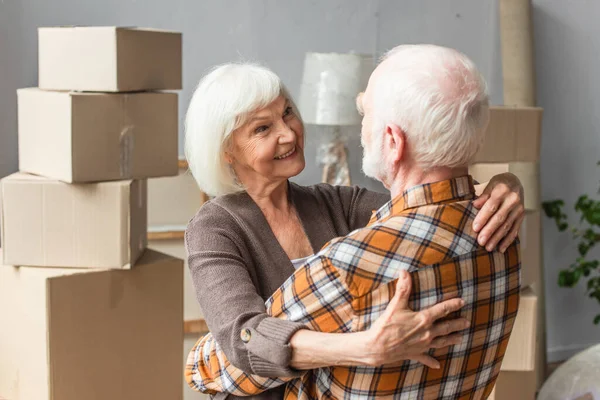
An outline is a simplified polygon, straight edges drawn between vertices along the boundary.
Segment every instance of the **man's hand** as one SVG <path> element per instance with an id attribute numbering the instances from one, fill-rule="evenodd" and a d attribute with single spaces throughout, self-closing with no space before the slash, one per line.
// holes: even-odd
<path id="1" fill-rule="evenodd" d="M 425 353 L 432 349 L 436 349 L 458 344 L 462 341 L 463 335 L 455 333 L 469 327 L 469 321 L 463 318 L 440 322 L 438 320 L 463 307 L 464 303 L 463 299 L 453 299 L 442 302 L 420 312 L 415 312 L 409 309 L 408 305 L 411 289 L 411 278 L 408 272 L 402 271 L 398 280 L 395 294 L 384 312 L 365 333 L 367 337 L 366 352 L 372 366 L 379 366 L 385 364 L 391 364 L 410 359 L 417 361 L 431 368 L 440 368 L 439 362 Z"/>
<path id="2" fill-rule="evenodd" d="M 479 244 L 486 247 L 487 251 L 493 251 L 500 242 L 500 251 L 504 252 L 509 245 L 516 239 L 525 216 L 523 188 L 519 180 L 514 174 L 504 173 L 493 177 L 488 184 L 480 197 L 473 202 L 474 206 L 480 210 L 473 223 L 473 229 L 479 233 L 478 238 Z"/>

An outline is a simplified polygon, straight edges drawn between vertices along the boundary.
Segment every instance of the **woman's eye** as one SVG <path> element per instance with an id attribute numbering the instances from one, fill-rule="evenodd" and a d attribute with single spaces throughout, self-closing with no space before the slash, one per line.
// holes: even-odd
<path id="1" fill-rule="evenodd" d="M 255 133 L 261 133 L 267 131 L 269 127 L 266 125 L 262 125 L 264 126 L 260 126 L 255 129 Z"/>
<path id="2" fill-rule="evenodd" d="M 284 117 L 292 114 L 293 112 L 293 108 L 290 106 L 286 108 L 283 115 Z"/>

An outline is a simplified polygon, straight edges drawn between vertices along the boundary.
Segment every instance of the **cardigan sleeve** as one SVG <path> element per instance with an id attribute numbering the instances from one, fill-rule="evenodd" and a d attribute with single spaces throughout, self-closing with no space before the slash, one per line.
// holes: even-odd
<path id="1" fill-rule="evenodd" d="M 345 238 L 337 238 L 317 255 L 308 259 L 273 295 L 266 304 L 268 314 L 277 318 L 303 323 L 311 329 L 319 332 L 342 333 L 351 331 L 354 318 L 352 296 L 346 282 L 346 271 L 340 271 L 334 266 L 341 262 L 333 257 L 345 253 L 335 248 Z M 255 395 L 284 384 L 294 378 L 286 377 L 263 377 L 245 373 L 237 368 L 228 360 L 212 337 L 209 334 L 199 340 L 189 354 L 186 364 L 185 378 L 189 386 L 193 389 L 207 394 L 228 393 L 240 396 Z M 249 330 L 248 344 L 258 347 L 265 345 L 254 339 L 254 332 Z M 362 252 L 362 246 L 356 246 L 355 251 Z M 352 257 L 355 262 L 361 257 Z"/>
<path id="2" fill-rule="evenodd" d="M 204 205 L 188 225 L 185 235 L 185 243 L 190 271 L 198 300 L 210 331 L 231 363 L 245 372 L 263 376 L 298 376 L 302 373 L 290 367 L 291 353 L 290 338 L 297 330 L 305 328 L 303 324 L 277 319 L 267 315 L 264 302 L 253 283 L 240 250 L 244 243 L 236 233 L 238 224 L 231 215 L 219 205 L 209 202 Z M 263 346 L 254 347 L 252 353 L 240 337 L 243 329 L 252 329 L 256 338 Z"/>

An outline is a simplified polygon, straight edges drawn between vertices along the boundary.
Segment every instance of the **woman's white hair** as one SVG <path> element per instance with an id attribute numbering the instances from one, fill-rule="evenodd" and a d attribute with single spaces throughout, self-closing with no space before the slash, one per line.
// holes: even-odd
<path id="1" fill-rule="evenodd" d="M 185 121 L 185 155 L 190 169 L 200 189 L 209 195 L 216 196 L 243 191 L 244 187 L 238 182 L 232 169 L 225 159 L 225 152 L 230 143 L 231 133 L 245 123 L 253 112 L 267 106 L 279 96 L 283 96 L 289 100 L 296 113 L 297 111 L 288 92 L 277 75 L 268 68 L 252 63 L 229 63 L 215 67 L 201 79 L 193 95 L 188 108 Z"/>
<path id="2" fill-rule="evenodd" d="M 469 164 L 482 144 L 485 130 L 489 121 L 489 104 L 487 84 L 473 62 L 465 55 L 455 50 L 433 45 L 401 45 L 388 52 L 381 60 L 387 64 L 374 84 L 373 98 L 374 122 L 374 134 L 381 135 L 386 123 L 397 124 L 405 133 L 413 159 L 425 170 L 437 167 L 461 167 Z"/>

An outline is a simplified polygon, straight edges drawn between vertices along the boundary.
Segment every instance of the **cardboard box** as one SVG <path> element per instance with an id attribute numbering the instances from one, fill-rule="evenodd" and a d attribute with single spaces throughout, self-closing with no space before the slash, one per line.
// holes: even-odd
<path id="1" fill-rule="evenodd" d="M 493 392 L 488 399 L 493 400 L 534 400 L 539 386 L 538 376 L 544 369 L 544 365 L 540 365 L 540 353 L 546 350 L 541 347 L 543 330 L 539 325 L 539 296 L 529 287 L 521 293 L 520 305 L 505 355 L 501 366 L 501 370 Z"/>
<path id="2" fill-rule="evenodd" d="M 60 92 L 44 91 L 36 88 L 18 89 L 19 170 L 70 182 L 78 183 L 124 179 L 143 179 L 149 177 L 172 176 L 178 173 L 178 103 L 177 94 L 152 92 L 125 94 Z"/>
<path id="3" fill-rule="evenodd" d="M 13 265 L 129 269 L 146 247 L 147 239 L 147 195 L 146 180 L 117 181 L 91 184 L 69 184 L 33 175 L 16 173 L 1 180 L 2 200 L 1 234 L 3 243 L 4 264 Z"/>
<path id="4" fill-rule="evenodd" d="M 536 394 L 535 372 L 523 372 L 501 371 L 499 375 L 494 390 L 487 400 L 535 400 Z"/>
<path id="5" fill-rule="evenodd" d="M 476 156 L 475 162 L 512 162 L 516 161 L 529 162 L 537 162 L 540 158 L 540 145 L 543 109 L 531 107 L 513 107 L 497 106 L 490 108 L 490 121 L 485 136 L 484 144 Z"/>
<path id="6" fill-rule="evenodd" d="M 83 400 L 182 399 L 182 351 L 183 335 L 182 312 L 182 260 L 148 250 L 131 271 L 122 271 L 0 266 L 0 355 L 0 397 L 12 400 Z"/>
<path id="7" fill-rule="evenodd" d="M 148 243 L 148 248 L 175 257 L 180 258 L 184 260 L 184 277 L 183 282 L 184 304 L 184 313 L 183 317 L 185 321 L 202 319 L 203 315 L 197 300 L 195 289 L 193 285 L 191 274 L 189 271 L 187 261 L 187 256 L 184 243 L 184 239 L 170 239 L 166 240 L 150 240 Z"/>
<path id="8" fill-rule="evenodd" d="M 478 181 L 482 183 L 488 181 L 494 176 L 499 174 L 508 172 L 512 173 L 518 177 L 524 189 L 524 205 L 527 210 L 540 210 L 540 204 L 539 163 L 517 162 L 510 163 L 482 163 L 474 164 L 469 167 L 469 173 Z"/>
<path id="9" fill-rule="evenodd" d="M 512 331 L 507 349 L 501 367 L 501 371 L 533 371 L 536 367 L 536 343 L 538 336 L 538 297 L 530 287 L 521 292 L 519 308 Z"/>
<path id="10" fill-rule="evenodd" d="M 50 90 L 67 90 L 113 92 L 156 90 L 178 90 L 182 88 L 182 37 L 181 33 L 151 29 L 116 27 L 47 27 L 38 29 L 39 88 Z"/>
<path id="11" fill-rule="evenodd" d="M 541 270 L 542 266 L 541 259 L 542 252 L 541 241 L 541 211 L 526 211 L 524 220 L 519 234 L 521 255 L 521 289 L 529 287 L 535 283 L 541 283 Z"/>
<path id="12" fill-rule="evenodd" d="M 178 175 L 173 177 L 155 178 L 148 180 L 148 220 L 149 230 L 156 229 L 185 230 L 190 219 L 196 214 L 203 202 L 199 188 L 190 171 L 181 169 Z M 178 200 L 173 202 L 174 197 Z"/>

